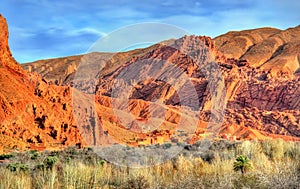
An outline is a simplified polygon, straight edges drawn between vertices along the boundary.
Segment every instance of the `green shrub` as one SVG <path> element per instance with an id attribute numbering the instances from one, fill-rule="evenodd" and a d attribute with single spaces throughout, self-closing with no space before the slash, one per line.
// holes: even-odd
<path id="1" fill-rule="evenodd" d="M 41 164 L 36 165 L 36 169 L 41 170 L 45 170 L 46 166 L 45 168 L 45 164 L 41 163 Z"/>
<path id="2" fill-rule="evenodd" d="M 33 160 L 38 158 L 39 154 L 37 150 L 35 150 L 31 151 L 32 156 L 31 154 L 31 159 Z"/>
<path id="3" fill-rule="evenodd" d="M 3 160 L 8 159 L 14 157 L 12 154 L 1 154 L 0 156 L 0 160 Z"/>
<path id="4" fill-rule="evenodd" d="M 68 163 L 70 163 L 71 159 L 69 156 L 65 158 L 65 162 Z"/>
<path id="5" fill-rule="evenodd" d="M 102 167 L 106 161 L 104 160 L 100 160 L 99 163 Z"/>
<path id="6" fill-rule="evenodd" d="M 58 156 L 59 154 L 59 152 L 57 151 L 51 151 L 50 155 L 48 156 Z"/>
<path id="7" fill-rule="evenodd" d="M 7 165 L 7 169 L 8 169 L 13 172 L 21 171 L 28 172 L 29 170 L 29 169 L 28 165 L 23 164 L 19 163 L 12 163 Z"/>
<path id="8" fill-rule="evenodd" d="M 185 142 L 179 142 L 178 141 L 177 146 L 184 147 L 187 145 Z"/>
<path id="9" fill-rule="evenodd" d="M 166 149 L 173 147 L 172 146 L 172 144 L 170 143 L 165 143 L 164 145 L 163 143 L 163 148 Z"/>
<path id="10" fill-rule="evenodd" d="M 47 168 L 53 168 L 53 166 L 57 163 L 58 159 L 58 157 L 56 156 L 48 156 L 45 162 Z"/>
<path id="11" fill-rule="evenodd" d="M 69 147 L 68 149 L 68 153 L 72 155 L 78 155 L 79 153 L 75 147 Z"/>
<path id="12" fill-rule="evenodd" d="M 238 157 L 237 157 L 235 162 L 234 163 L 233 168 L 234 166 L 234 171 L 241 171 L 243 177 L 245 175 L 246 171 L 250 170 L 252 169 L 252 165 L 250 161 L 247 156 L 241 155 Z"/>

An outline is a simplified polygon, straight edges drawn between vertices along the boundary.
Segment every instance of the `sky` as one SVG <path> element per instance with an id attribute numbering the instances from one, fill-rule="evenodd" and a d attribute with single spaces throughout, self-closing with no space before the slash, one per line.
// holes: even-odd
<path id="1" fill-rule="evenodd" d="M 65 1 L 59 0 L 4 0 L 0 2 L 0 13 L 6 18 L 9 25 L 10 38 L 9 39 L 10 47 L 14 57 L 19 63 L 30 62 L 36 60 L 66 56 L 86 53 L 95 42 L 103 37 L 108 35 L 112 32 L 129 25 L 148 22 L 153 22 L 169 24 L 182 28 L 192 34 L 209 36 L 214 37 L 227 32 L 248 29 L 263 27 L 273 27 L 281 29 L 298 26 L 300 23 L 300 0 L 236 0 L 187 0 L 183 1 L 173 0 L 120 0 L 116 1 L 108 0 L 69 0 Z"/>

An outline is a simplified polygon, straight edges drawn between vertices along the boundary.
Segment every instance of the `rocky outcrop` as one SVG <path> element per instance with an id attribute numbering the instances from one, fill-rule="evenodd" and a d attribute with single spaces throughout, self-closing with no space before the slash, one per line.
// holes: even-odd
<path id="1" fill-rule="evenodd" d="M 206 48 L 217 63 L 219 70 L 224 78 L 226 89 L 226 95 L 222 96 L 226 100 L 227 108 L 224 114 L 224 122 L 218 133 L 231 135 L 238 138 L 247 139 L 255 138 L 264 139 L 269 137 L 276 138 L 283 138 L 289 140 L 299 140 L 300 135 L 299 118 L 299 76 L 287 73 L 283 71 L 276 73 L 259 68 L 252 68 L 247 60 L 239 60 L 232 58 L 227 58 L 218 50 L 209 37 L 190 36 L 186 36 L 175 41 L 171 44 L 160 46 L 148 53 L 138 57 L 133 58 L 121 65 L 115 70 L 102 75 L 99 79 L 95 93 L 109 97 L 113 96 L 113 87 L 116 81 L 121 83 L 118 86 L 134 85 L 129 97 L 131 99 L 139 99 L 148 102 L 154 102 L 158 100 L 164 104 L 173 107 L 178 107 L 188 105 L 191 111 L 201 109 L 200 119 L 201 123 L 198 126 L 199 133 L 193 139 L 201 137 L 201 133 L 208 125 L 211 117 L 215 115 L 210 112 L 213 103 L 211 99 L 214 92 L 210 90 L 207 76 L 211 73 L 216 73 L 217 70 L 211 70 L 206 73 L 205 65 L 209 64 L 205 60 L 199 63 L 195 62 L 197 56 L 201 54 L 202 44 Z M 184 75 L 188 77 L 196 91 L 198 102 L 190 104 L 180 98 L 175 84 L 185 83 L 183 78 Z M 148 119 L 147 108 L 138 104 L 129 106 L 138 119 Z M 181 95 L 186 99 L 192 100 L 192 91 L 185 90 Z M 188 49 L 199 49 L 189 54 L 184 54 Z M 186 114 L 178 113 L 173 115 L 178 119 Z M 171 120 L 167 120 L 169 123 L 178 124 L 173 117 Z M 89 85 L 77 85 L 84 89 L 89 88 Z M 219 78 L 215 77 L 211 82 L 216 83 Z M 208 54 L 202 54 L 201 57 L 208 57 Z M 122 82 L 118 81 L 121 77 L 124 81 Z M 112 107 L 111 104 L 102 105 Z M 161 63 L 162 59 L 166 63 Z M 143 77 L 144 74 L 149 77 Z M 137 81 L 130 82 L 135 79 Z"/>
<path id="2" fill-rule="evenodd" d="M 230 136 L 241 139 L 251 139 L 282 138 L 288 140 L 300 140 L 299 88 L 300 74 L 294 74 L 299 68 L 299 56 L 298 27 L 283 31 L 271 28 L 267 28 L 237 32 L 230 32 L 214 39 L 201 36 L 188 36 L 154 45 L 148 48 L 113 54 L 109 53 L 98 53 L 39 61 L 21 65 L 26 71 L 22 70 L 12 57 L 7 44 L 8 31 L 5 20 L 1 17 L 0 68 L 0 144 L 7 147 L 2 139 L 15 141 L 17 148 L 25 149 L 31 145 L 44 147 L 49 149 L 78 144 L 89 145 L 111 144 L 117 142 L 134 145 L 162 143 L 167 140 L 193 142 L 215 132 L 215 137 Z M 219 107 L 222 103 L 227 105 L 225 110 Z M 88 62 L 85 70 L 80 63 Z M 80 68 L 86 72 L 82 75 L 79 72 Z M 82 76 L 94 76 L 84 80 Z M 214 127 L 219 120 L 223 124 Z"/>
<path id="3" fill-rule="evenodd" d="M 215 42 L 219 50 L 224 53 L 228 57 L 232 57 L 236 59 L 241 59 L 248 60 L 251 66 L 255 67 L 259 67 L 267 71 L 271 71 L 273 73 L 283 72 L 294 73 L 299 67 L 299 56 L 300 52 L 299 48 L 300 42 L 299 38 L 300 32 L 300 25 L 294 28 L 290 28 L 286 30 L 280 30 L 272 28 L 264 28 L 251 30 L 247 30 L 238 32 L 230 32 L 226 34 L 214 38 L 214 42 Z"/>
<path id="4" fill-rule="evenodd" d="M 56 58 L 52 59 L 35 61 L 36 62 L 22 64 L 23 69 L 33 73 L 34 72 L 38 73 L 48 81 L 57 85 L 67 85 L 71 83 L 74 77 L 76 71 L 80 63 L 84 62 L 86 58 L 93 63 L 98 62 L 96 63 L 107 64 L 104 70 L 100 70 L 97 72 L 110 72 L 117 68 L 121 64 L 127 61 L 136 56 L 139 56 L 148 52 L 149 52 L 157 47 L 157 45 L 155 45 L 145 49 L 133 50 L 127 52 L 113 53 L 99 53 L 101 52 L 94 53 L 90 53 L 86 55 L 82 55 L 66 57 L 62 58 Z M 109 60 L 109 62 L 104 62 L 105 60 Z"/>
<path id="5" fill-rule="evenodd" d="M 219 50 L 224 53 L 225 56 L 230 57 L 237 59 L 241 58 L 245 53 L 250 48 L 256 44 L 260 43 L 265 40 L 269 38 L 271 36 L 280 32 L 282 31 L 274 28 L 261 28 L 259 29 L 248 30 L 240 31 L 232 31 L 214 38 L 214 41 Z"/>
<path id="6" fill-rule="evenodd" d="M 8 45 L 8 36 L 9 38 L 8 27 L 6 21 L 6 20 L 0 13 L 0 66 L 7 66 L 13 69 L 20 71 L 21 69 L 21 67 L 13 58 Z"/>
<path id="7" fill-rule="evenodd" d="M 43 146 L 49 149 L 54 148 L 59 148 L 65 145 L 74 145 L 77 143 L 84 143 L 74 120 L 72 109 L 71 91 L 69 87 L 60 87 L 53 85 L 49 85 L 42 77 L 35 73 L 31 74 L 23 70 L 19 64 L 13 59 L 8 44 L 8 34 L 7 25 L 4 18 L 0 15 L 0 92 L 0 146 L 4 147 L 4 152 L 10 149 L 26 149 L 33 145 Z"/>

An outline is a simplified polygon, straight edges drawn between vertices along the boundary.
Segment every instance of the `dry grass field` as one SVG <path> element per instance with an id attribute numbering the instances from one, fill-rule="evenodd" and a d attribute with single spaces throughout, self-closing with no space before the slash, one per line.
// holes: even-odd
<path id="1" fill-rule="evenodd" d="M 206 153 L 200 155 L 197 152 L 197 144 L 185 148 L 179 156 L 169 160 L 162 164 L 144 168 L 132 168 L 117 166 L 102 159 L 95 154 L 91 148 L 80 149 L 70 148 L 63 151 L 47 151 L 41 152 L 33 151 L 29 151 L 21 153 L 13 153 L 9 155 L 1 155 L 2 163 L 0 170 L 0 188 L 5 189 L 9 188 L 13 189 L 42 188 L 48 189 L 65 188 L 69 189 L 78 188 L 288 188 L 300 188 L 300 147 L 299 143 L 291 142 L 285 142 L 282 140 L 267 140 L 262 142 L 256 141 L 246 141 L 240 142 L 218 141 L 214 142 Z M 239 172 L 233 170 L 233 165 L 239 155 L 247 156 L 252 165 L 252 169 L 246 172 L 244 176 Z"/>

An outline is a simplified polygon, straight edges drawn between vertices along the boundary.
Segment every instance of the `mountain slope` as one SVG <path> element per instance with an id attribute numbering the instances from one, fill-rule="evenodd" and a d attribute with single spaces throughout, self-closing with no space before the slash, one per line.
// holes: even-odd
<path id="1" fill-rule="evenodd" d="M 0 137 L 0 144 L 4 146 L 9 148 L 13 147 L 19 149 L 26 149 L 31 144 L 48 147 L 48 148 L 59 143 L 63 143 L 67 145 L 75 144 L 82 141 L 77 128 L 73 127 L 74 121 L 71 108 L 69 105 L 71 101 L 70 88 L 68 87 L 59 87 L 47 84 L 45 80 L 40 76 L 36 74 L 31 74 L 23 70 L 19 64 L 12 58 L 8 43 L 8 33 L 6 21 L 0 14 L 0 53 L 0 126 L 0 132 L 4 137 Z M 14 145 L 16 146 L 9 145 L 4 139 L 8 137 L 13 141 L 20 141 Z"/>
<path id="2" fill-rule="evenodd" d="M 267 71 L 270 70 L 274 73 L 282 72 L 295 73 L 299 67 L 299 57 L 300 51 L 298 47 L 300 43 L 299 38 L 300 26 L 285 30 L 281 30 L 273 28 L 262 28 L 249 30 L 229 32 L 213 39 L 213 41 L 218 50 L 224 54 L 228 58 L 233 58 L 239 60 L 247 60 L 251 67 L 260 67 Z M 41 60 L 30 63 L 22 64 L 23 68 L 31 72 L 37 72 L 47 79 L 47 80 L 61 84 L 66 84 L 65 79 L 74 73 L 84 55 L 79 56 L 74 56 L 55 59 Z M 158 46 L 152 46 L 151 48 L 139 49 L 114 55 L 114 58 L 110 64 L 115 65 L 128 61 L 132 56 L 139 56 L 156 48 Z M 106 59 L 104 58 L 112 55 L 108 53 L 103 53 L 100 55 L 96 55 L 96 57 Z M 58 79 L 57 75 L 61 75 Z"/>
<path id="3" fill-rule="evenodd" d="M 141 72 L 128 73 L 128 75 L 151 75 L 157 63 L 154 59 L 161 58 L 171 62 L 177 67 L 181 68 L 188 77 L 192 80 L 198 95 L 200 106 L 202 110 L 200 117 L 201 122 L 198 128 L 199 132 L 192 136 L 195 140 L 200 137 L 207 125 L 211 114 L 210 110 L 211 98 L 207 80 L 199 68 L 192 60 L 178 52 L 176 49 L 172 48 L 172 43 L 179 44 L 179 49 L 193 47 L 197 39 L 203 40 L 211 53 L 215 56 L 223 75 L 227 91 L 226 98 L 228 104 L 220 134 L 234 135 L 241 138 L 256 138 L 263 139 L 267 137 L 280 138 L 295 140 L 300 137 L 299 118 L 299 97 L 300 93 L 298 76 L 288 72 L 275 75 L 261 68 L 253 68 L 250 62 L 242 60 L 248 48 L 262 42 L 283 31 L 275 29 L 265 28 L 261 29 L 238 32 L 231 32 L 213 40 L 207 37 L 187 36 L 171 42 L 169 45 L 160 45 L 146 49 L 141 53 L 137 49 L 134 57 L 129 56 L 118 63 L 115 64 L 112 70 L 108 71 L 104 70 L 98 70 L 100 78 L 96 83 L 97 95 L 110 97 L 114 81 L 126 70 L 133 65 L 150 65 Z M 132 99 L 140 99 L 150 103 L 153 99 L 160 99 L 168 105 L 176 107 L 180 105 L 180 100 L 177 95 L 176 90 L 166 83 L 158 80 L 149 79 L 137 83 L 130 97 Z M 142 113 L 146 107 L 140 107 L 135 109 L 136 115 L 143 119 L 147 118 L 148 114 Z M 252 41 L 242 49 L 240 44 L 240 38 L 245 38 L 246 35 Z M 231 41 L 220 47 L 218 44 L 222 37 Z M 240 52 L 235 55 L 236 59 L 225 51 L 231 52 L 230 48 L 237 49 L 232 52 Z M 297 49 L 286 52 L 292 56 L 297 55 Z M 93 91 L 92 86 L 80 84 L 85 89 L 90 89 L 87 91 Z M 280 53 L 284 55 L 284 49 L 273 57 L 280 58 Z M 285 72 L 285 65 L 279 65 L 280 71 Z M 40 62 L 37 62 L 24 65 L 24 67 L 33 66 Z M 160 73 L 168 77 L 173 77 L 168 73 Z M 93 63 L 97 66 L 97 60 Z M 111 104 L 104 105 L 111 107 Z M 100 59 L 102 54 L 98 54 Z M 221 51 L 225 52 L 224 56 Z M 227 44 L 231 44 L 228 48 Z M 294 43 L 290 42 L 287 45 Z"/>
<path id="4" fill-rule="evenodd" d="M 247 30 L 238 32 L 230 32 L 226 34 L 216 37 L 214 40 L 220 51 L 224 53 L 228 57 L 232 57 L 238 59 L 244 59 L 248 61 L 252 67 L 260 67 L 265 70 L 271 70 L 272 73 L 284 72 L 293 73 L 299 68 L 299 59 L 300 51 L 299 49 L 300 41 L 299 37 L 300 33 L 300 25 L 294 28 L 290 28 L 286 30 L 280 30 L 272 28 L 264 28 L 251 30 Z"/>
<path id="5" fill-rule="evenodd" d="M 25 70 L 12 58 L 8 45 L 8 32 L 5 20 L 1 15 L 0 20 L 0 86 L 0 131 L 3 139 L 0 144 L 7 148 L 11 148 L 11 144 L 7 145 L 5 141 L 10 138 L 14 141 L 19 141 L 15 147 L 21 149 L 25 149 L 31 146 L 42 146 L 49 149 L 78 144 L 89 145 L 111 144 L 117 142 L 133 145 L 159 143 L 175 139 L 190 142 L 203 138 L 206 132 L 215 132 L 215 137 L 232 136 L 243 139 L 251 139 L 282 138 L 288 140 L 300 140 L 300 134 L 300 82 L 299 75 L 293 73 L 299 68 L 298 27 L 289 29 L 284 31 L 268 28 L 237 32 L 230 32 L 214 39 L 198 36 L 187 36 L 174 40 L 170 40 L 168 44 L 157 44 L 147 48 L 114 54 L 106 53 L 98 53 L 39 61 L 21 65 Z M 121 89 L 125 89 L 129 85 L 133 85 L 127 104 L 114 104 L 114 101 L 125 100 L 113 94 L 115 84 L 119 85 Z M 90 62 L 90 69 L 84 74 L 98 76 L 86 81 L 82 81 L 75 77 L 80 67 L 80 62 L 87 58 Z M 212 101 L 216 95 L 221 97 L 227 105 L 225 112 L 215 112 L 211 109 L 215 105 Z M 224 120 L 221 126 L 215 130 L 207 127 L 212 119 L 218 119 L 223 116 Z M 213 87 L 224 81 L 226 93 Z M 210 68 L 210 55 L 216 63 Z M 140 82 L 131 80 L 133 76 L 139 76 Z M 186 88 L 186 81 L 190 82 L 194 88 Z M 213 70 L 220 70 L 222 77 Z M 188 127 L 196 123 L 196 128 Z M 94 110 L 90 103 L 95 102 Z M 120 114 L 126 120 L 120 120 Z M 179 85 L 185 86 L 180 91 Z M 190 54 L 189 49 L 195 50 Z M 198 100 L 192 102 L 193 97 Z M 207 66 L 212 70 L 208 71 Z M 97 127 L 102 124 L 102 128 Z"/>

